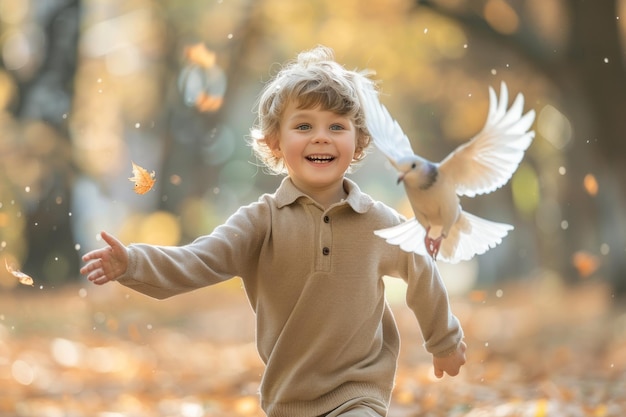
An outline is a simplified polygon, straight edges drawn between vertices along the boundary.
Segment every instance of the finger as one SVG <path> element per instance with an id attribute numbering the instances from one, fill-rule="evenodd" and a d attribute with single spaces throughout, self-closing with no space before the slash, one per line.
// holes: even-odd
<path id="1" fill-rule="evenodd" d="M 88 280 L 96 284 L 101 285 L 105 283 L 110 281 L 110 280 L 107 276 L 107 275 L 103 269 L 98 267 L 93 270 L 87 277 Z"/>
<path id="2" fill-rule="evenodd" d="M 107 283 L 111 281 L 110 279 L 105 276 L 100 276 L 96 278 L 91 280 L 90 281 L 97 285 L 102 285 Z"/>
<path id="3" fill-rule="evenodd" d="M 101 258 L 96 258 L 96 259 L 90 262 L 89 262 L 80 269 L 80 273 L 84 275 L 91 273 L 93 271 L 99 267 L 99 262 L 97 261 Z"/>
<path id="4" fill-rule="evenodd" d="M 435 368 L 434 371 L 435 376 L 438 378 L 442 378 L 444 375 L 444 374 L 443 370 L 439 369 L 440 368 Z"/>
<path id="5" fill-rule="evenodd" d="M 118 249 L 123 248 L 124 246 L 118 239 L 104 231 L 102 231 L 101 234 L 102 239 L 112 248 L 115 250 Z"/>
<path id="6" fill-rule="evenodd" d="M 103 250 L 101 249 L 96 249 L 98 250 L 94 250 L 87 253 L 82 256 L 82 260 L 86 262 L 91 260 L 99 258 L 102 256 Z"/>
<path id="7" fill-rule="evenodd" d="M 92 281 L 100 276 L 105 275 L 100 262 L 96 261 L 93 261 L 81 269 L 81 273 L 88 276 L 86 278 L 91 281 Z"/>

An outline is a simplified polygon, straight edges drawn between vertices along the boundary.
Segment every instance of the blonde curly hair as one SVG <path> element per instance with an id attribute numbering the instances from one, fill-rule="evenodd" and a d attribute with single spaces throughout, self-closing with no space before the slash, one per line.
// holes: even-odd
<path id="1" fill-rule="evenodd" d="M 370 135 L 367 129 L 359 90 L 364 88 L 375 89 L 374 83 L 370 80 L 368 72 L 349 71 L 335 61 L 333 51 L 326 46 L 319 46 L 311 50 L 301 52 L 296 59 L 281 69 L 276 76 L 267 83 L 259 98 L 256 124 L 250 131 L 250 143 L 258 159 L 274 174 L 286 174 L 285 162 L 273 152 L 279 140 L 280 120 L 287 105 L 294 99 L 297 103 L 298 108 L 311 109 L 319 107 L 326 111 L 330 111 L 350 118 L 354 123 L 357 133 L 356 151 L 353 164 L 365 158 L 365 149 L 370 145 Z"/>

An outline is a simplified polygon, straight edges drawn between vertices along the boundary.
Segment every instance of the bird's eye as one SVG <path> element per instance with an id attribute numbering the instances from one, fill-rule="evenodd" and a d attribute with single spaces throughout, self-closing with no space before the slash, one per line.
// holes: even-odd
<path id="1" fill-rule="evenodd" d="M 411 166 L 412 169 L 415 169 L 417 165 L 415 164 L 417 163 L 413 163 Z"/>

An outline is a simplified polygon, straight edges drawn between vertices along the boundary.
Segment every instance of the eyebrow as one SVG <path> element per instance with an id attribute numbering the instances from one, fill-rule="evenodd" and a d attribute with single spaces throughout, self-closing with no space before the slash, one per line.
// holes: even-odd
<path id="1" fill-rule="evenodd" d="M 302 109 L 298 109 L 298 110 L 291 114 L 291 116 L 286 120 L 296 120 L 302 118 L 306 118 L 311 117 L 311 116 L 314 111 L 314 110 Z M 332 113 L 334 118 L 341 119 L 351 121 L 353 120 L 349 117 L 350 116 L 338 114 L 334 112 L 330 111 L 325 112 Z M 316 110 L 315 110 L 316 113 L 318 111 Z"/>

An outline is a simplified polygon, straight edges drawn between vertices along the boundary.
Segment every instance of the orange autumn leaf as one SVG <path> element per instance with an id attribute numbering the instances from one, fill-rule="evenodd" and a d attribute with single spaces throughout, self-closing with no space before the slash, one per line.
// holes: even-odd
<path id="1" fill-rule="evenodd" d="M 214 96 L 201 92 L 198 96 L 196 100 L 195 105 L 198 110 L 202 112 L 213 112 L 218 110 L 222 105 L 223 101 L 223 97 L 219 96 Z"/>
<path id="2" fill-rule="evenodd" d="M 187 46 L 184 51 L 185 56 L 189 61 L 198 65 L 205 68 L 209 68 L 215 65 L 216 58 L 216 54 L 205 46 L 204 43 L 198 43 L 191 46 Z"/>
<path id="3" fill-rule="evenodd" d="M 588 277 L 596 271 L 600 265 L 600 261 L 597 256 L 584 251 L 577 251 L 572 257 L 572 263 L 577 270 L 581 277 L 585 278 Z"/>
<path id="4" fill-rule="evenodd" d="M 596 177 L 592 174 L 588 174 L 584 177 L 583 184 L 583 185 L 587 193 L 591 196 L 596 196 L 598 192 L 599 188 L 599 186 Z"/>
<path id="5" fill-rule="evenodd" d="M 33 278 L 26 274 L 18 270 L 16 270 L 9 265 L 7 260 L 5 258 L 5 266 L 7 271 L 11 274 L 18 279 L 21 284 L 30 286 L 34 286 L 34 282 Z"/>
<path id="6" fill-rule="evenodd" d="M 147 170 L 131 161 L 132 165 L 132 169 L 133 177 L 129 178 L 130 181 L 135 183 L 134 187 L 134 191 L 138 194 L 144 194 L 151 190 L 155 182 L 155 173 L 153 170 L 150 174 Z"/>

